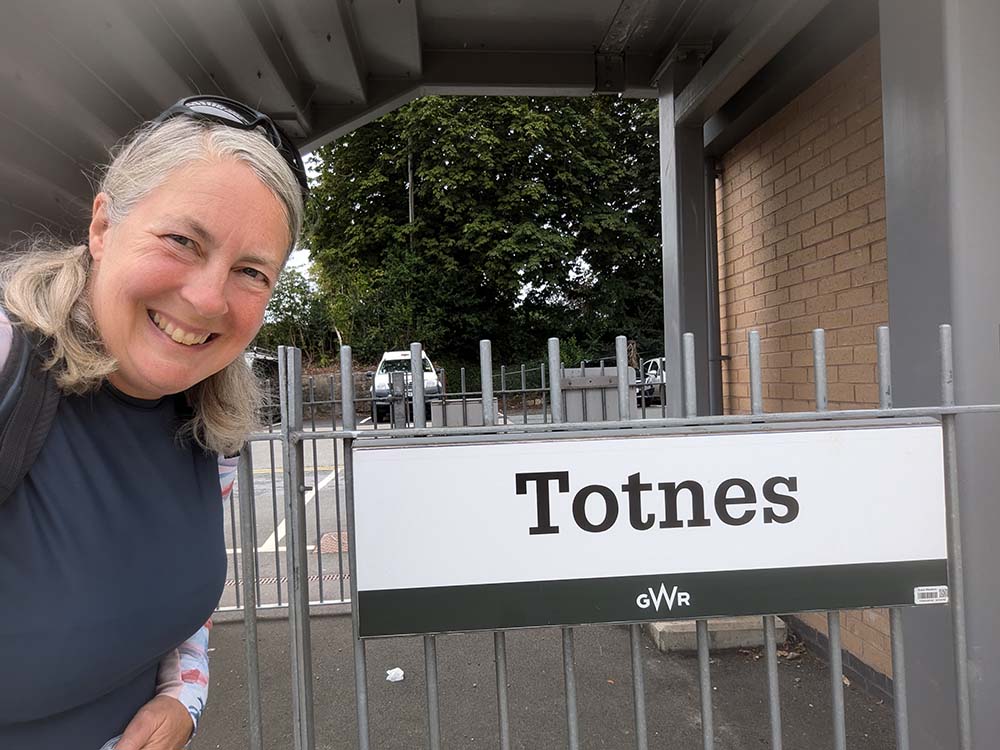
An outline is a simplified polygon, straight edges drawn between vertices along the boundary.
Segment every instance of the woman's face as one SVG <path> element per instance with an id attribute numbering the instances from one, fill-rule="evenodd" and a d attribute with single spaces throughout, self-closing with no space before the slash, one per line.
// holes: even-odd
<path id="1" fill-rule="evenodd" d="M 109 379 L 118 389 L 134 397 L 153 399 L 185 390 L 224 368 L 242 353 L 257 332 L 289 243 L 287 224 L 282 204 L 245 164 L 233 161 L 207 163 L 197 162 L 177 169 L 115 226 L 108 225 L 105 195 L 96 197 L 89 244 L 92 259 L 91 300 L 99 335 L 119 366 Z"/>

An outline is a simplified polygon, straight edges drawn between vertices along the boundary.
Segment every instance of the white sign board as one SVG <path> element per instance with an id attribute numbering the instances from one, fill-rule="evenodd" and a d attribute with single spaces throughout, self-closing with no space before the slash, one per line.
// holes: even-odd
<path id="1" fill-rule="evenodd" d="M 354 467 L 358 607 L 361 636 L 769 613 L 911 604 L 948 583 L 941 426 L 927 424 L 643 437 L 637 436 L 400 446 L 356 445 Z"/>

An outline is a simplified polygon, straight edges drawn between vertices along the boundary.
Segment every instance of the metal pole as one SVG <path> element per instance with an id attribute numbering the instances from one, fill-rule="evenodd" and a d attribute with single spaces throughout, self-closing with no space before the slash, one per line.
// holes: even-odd
<path id="1" fill-rule="evenodd" d="M 438 670 L 436 648 L 436 638 L 432 635 L 425 635 L 424 640 L 425 673 L 427 692 L 428 730 L 428 747 L 432 750 L 440 750 L 441 742 L 438 679 Z"/>
<path id="2" fill-rule="evenodd" d="M 646 714 L 644 680 L 644 670 L 642 660 L 642 641 L 640 624 L 634 623 L 629 626 L 630 649 L 633 683 L 633 695 L 636 733 L 636 746 L 638 750 L 648 750 L 648 735 Z M 626 336 L 617 336 L 615 340 L 618 409 L 620 421 L 630 420 L 631 411 L 630 383 L 628 373 L 628 344 Z"/>
<path id="3" fill-rule="evenodd" d="M 846 729 L 844 703 L 842 651 L 840 615 L 838 611 L 829 611 L 827 615 L 830 676 L 834 745 L 835 750 L 846 750 Z M 818 328 L 813 330 L 813 351 L 816 409 L 819 413 L 828 409 L 828 393 L 825 344 L 825 330 Z"/>
<path id="4" fill-rule="evenodd" d="M 942 416 L 944 452 L 946 500 L 948 511 L 949 561 L 949 592 L 953 620 L 958 708 L 960 750 L 971 750 L 972 744 L 970 688 L 969 684 L 964 585 L 964 565 L 962 551 L 960 500 L 958 480 L 956 427 L 954 414 Z M 942 406 L 954 406 L 955 400 L 952 330 L 950 325 L 940 325 L 941 377 Z"/>
<path id="5" fill-rule="evenodd" d="M 909 750 L 909 733 L 904 640 L 900 607 L 889 608 L 890 622 L 890 641 L 892 661 L 895 733 L 897 750 Z M 879 388 L 879 409 L 892 409 L 890 334 L 888 326 L 879 326 L 877 330 L 877 364 Z"/>
<path id="6" fill-rule="evenodd" d="M 411 343 L 410 348 L 413 425 L 416 428 L 421 428 L 426 426 L 422 346 L 420 343 Z"/>
<path id="7" fill-rule="evenodd" d="M 248 444 L 242 449 L 238 468 L 241 547 L 242 555 L 244 607 L 243 616 L 244 620 L 249 714 L 249 750 L 263 750 L 261 716 L 259 652 L 257 632 L 255 550 L 255 530 L 253 509 L 255 501 L 252 456 L 252 446 Z"/>
<path id="8" fill-rule="evenodd" d="M 343 445 L 345 484 L 345 498 L 347 518 L 352 627 L 354 647 L 354 667 L 358 745 L 359 750 L 370 750 L 370 741 L 365 643 L 359 636 L 359 624 L 357 578 L 355 511 L 353 477 L 353 438 L 344 438 Z M 345 431 L 356 430 L 356 422 L 352 350 L 350 346 L 342 346 L 340 353 L 342 404 L 342 424 Z"/>
<path id="9" fill-rule="evenodd" d="M 696 623 L 696 631 L 698 656 L 703 745 L 704 750 L 714 750 L 714 733 L 708 623 L 706 619 L 698 619 Z M 685 416 L 692 417 L 697 416 L 697 389 L 694 333 L 687 332 L 683 336 L 682 345 L 684 380 L 684 404 Z"/>
<path id="10" fill-rule="evenodd" d="M 566 715 L 570 750 L 579 750 L 579 738 L 574 656 L 573 628 L 562 627 L 562 639 L 566 701 Z M 560 345 L 558 338 L 549 338 L 547 343 L 550 396 L 552 412 L 552 422 L 556 424 L 564 422 L 564 413 L 561 386 L 561 368 Z"/>
<path id="11" fill-rule="evenodd" d="M 507 683 L 506 639 L 504 631 L 494 631 L 494 640 L 498 719 L 501 750 L 510 750 L 509 705 Z M 481 387 L 483 402 L 483 425 L 494 425 L 496 416 L 492 407 L 493 378 L 491 344 L 490 340 L 480 340 L 480 351 Z M 524 368 L 522 364 L 522 383 L 524 378 Z"/>
<path id="12" fill-rule="evenodd" d="M 304 463 L 302 444 L 293 438 L 291 432 L 302 431 L 301 350 L 293 347 L 282 347 L 279 357 L 279 365 L 283 353 L 285 365 L 278 373 L 283 377 L 282 440 L 286 530 L 286 567 L 289 577 L 289 621 L 291 633 L 291 646 L 293 689 L 294 746 L 296 750 L 312 750 L 314 746 L 312 666 L 309 615 L 308 562 L 306 550 Z"/>
<path id="13" fill-rule="evenodd" d="M 763 620 L 768 697 L 769 719 L 771 742 L 771 750 L 781 750 L 782 746 L 779 682 L 777 662 L 776 624 L 774 615 L 765 615 Z M 751 403 L 751 413 L 755 415 L 763 414 L 760 336 L 757 330 L 751 330 L 748 334 L 749 368 Z"/>

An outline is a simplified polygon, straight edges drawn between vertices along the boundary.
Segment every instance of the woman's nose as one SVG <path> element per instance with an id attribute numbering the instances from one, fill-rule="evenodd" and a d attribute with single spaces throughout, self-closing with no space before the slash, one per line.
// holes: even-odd
<path id="1" fill-rule="evenodd" d="M 217 272 L 203 267 L 196 273 L 192 275 L 182 287 L 181 296 L 195 311 L 198 315 L 206 319 L 210 319 L 220 317 L 228 312 L 228 304 L 226 294 L 226 283 L 228 279 L 228 271 L 224 273 Z"/>

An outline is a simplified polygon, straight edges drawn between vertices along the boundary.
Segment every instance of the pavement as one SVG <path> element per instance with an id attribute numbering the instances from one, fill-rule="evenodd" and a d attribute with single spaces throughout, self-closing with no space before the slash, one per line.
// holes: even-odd
<path id="1" fill-rule="evenodd" d="M 633 700 L 628 631 L 624 626 L 589 626 L 575 629 L 576 662 L 581 749 L 627 750 L 635 746 Z M 567 747 L 561 641 L 558 628 L 508 632 L 507 641 L 512 749 L 543 750 Z M 498 749 L 493 639 L 489 633 L 438 636 L 438 651 L 442 746 L 447 750 Z M 371 738 L 372 750 L 421 750 L 428 746 L 422 638 L 391 638 L 367 642 Z M 351 627 L 349 615 L 313 616 L 311 621 L 314 673 L 316 750 L 352 750 L 357 747 Z M 759 649 L 713 651 L 711 669 L 716 750 L 755 750 L 770 747 L 765 664 Z M 642 655 L 646 684 L 645 697 L 650 749 L 702 748 L 697 661 L 694 654 L 661 653 L 644 634 Z M 242 621 L 217 623 L 211 636 L 211 696 L 192 750 L 244 750 L 249 745 L 245 654 Z M 784 750 L 825 750 L 833 747 L 829 672 L 815 656 L 793 649 L 778 660 Z M 287 619 L 266 619 L 258 621 L 264 746 L 269 750 L 291 748 L 291 685 Z M 892 710 L 853 686 L 845 687 L 847 746 L 855 750 L 889 750 L 895 747 Z M 403 682 L 387 683 L 386 671 L 397 666 L 405 671 Z"/>

